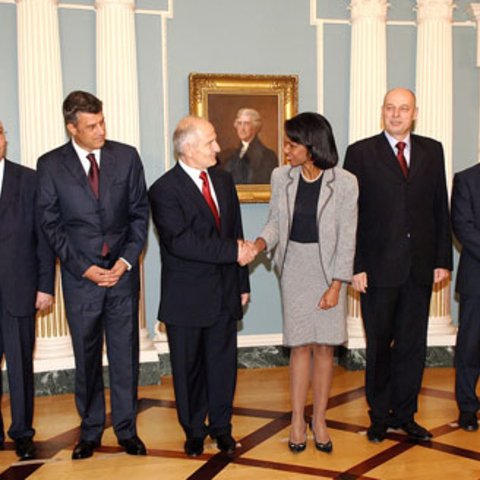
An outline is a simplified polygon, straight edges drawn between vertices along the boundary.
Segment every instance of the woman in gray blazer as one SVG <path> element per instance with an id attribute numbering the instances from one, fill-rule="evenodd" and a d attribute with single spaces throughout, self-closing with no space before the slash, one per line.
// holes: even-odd
<path id="1" fill-rule="evenodd" d="M 272 192 L 268 221 L 255 244 L 258 251 L 275 249 L 273 257 L 280 276 L 284 322 L 284 344 L 291 348 L 290 361 L 292 420 L 289 442 L 290 451 L 299 452 L 305 450 L 307 437 L 304 410 L 310 383 L 312 387 L 314 410 L 311 424 L 317 450 L 328 453 L 332 451 L 332 443 L 327 430 L 325 415 L 333 373 L 333 359 L 334 347 L 347 341 L 346 322 L 346 284 L 351 281 L 355 248 L 358 188 L 355 177 L 337 166 L 338 156 L 331 126 L 320 114 L 305 112 L 285 122 L 285 155 L 289 164 L 275 169 L 272 174 L 271 186 Z"/>

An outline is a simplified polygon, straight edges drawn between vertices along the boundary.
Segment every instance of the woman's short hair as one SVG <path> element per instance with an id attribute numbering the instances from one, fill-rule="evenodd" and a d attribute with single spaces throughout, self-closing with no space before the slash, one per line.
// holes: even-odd
<path id="1" fill-rule="evenodd" d="M 318 113 L 310 112 L 304 112 L 290 119 L 285 122 L 285 134 L 291 141 L 303 145 L 308 150 L 315 165 L 323 170 L 332 168 L 338 164 L 338 154 L 332 129 L 327 119 Z"/>

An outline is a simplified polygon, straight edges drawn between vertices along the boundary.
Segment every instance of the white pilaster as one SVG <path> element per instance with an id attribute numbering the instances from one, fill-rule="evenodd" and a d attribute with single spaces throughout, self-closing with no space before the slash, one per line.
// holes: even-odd
<path id="1" fill-rule="evenodd" d="M 419 109 L 415 130 L 416 133 L 433 138 L 441 142 L 444 148 L 447 183 L 451 186 L 452 174 L 453 101 L 452 33 L 453 11 L 455 5 L 452 0 L 417 0 L 417 21 L 418 27 L 417 38 L 416 87 L 417 104 Z M 430 311 L 429 326 L 429 337 L 430 343 L 434 342 L 434 338 L 439 336 L 454 337 L 456 330 L 452 323 L 450 312 L 450 281 L 446 281 L 433 289 Z M 452 344 L 450 339 L 443 344 Z"/>
<path id="2" fill-rule="evenodd" d="M 350 5 L 352 30 L 351 37 L 350 105 L 349 110 L 349 143 L 377 134 L 381 127 L 381 107 L 386 90 L 387 76 L 386 53 L 386 26 L 388 3 L 384 0 L 352 0 Z M 349 288 L 348 293 L 348 309 L 347 324 L 349 340 L 348 344 L 349 348 L 359 348 L 365 346 L 364 333 L 361 317 L 360 301 L 358 293 Z"/>
<path id="3" fill-rule="evenodd" d="M 21 159 L 23 164 L 35 168 L 38 157 L 44 153 L 62 144 L 66 140 L 61 108 L 63 98 L 57 0 L 17 0 L 17 22 L 19 101 Z M 49 313 L 38 318 L 35 363 L 36 370 L 39 361 L 50 358 L 72 357 L 71 341 L 66 321 L 58 267 L 55 294 L 55 304 Z"/>
<path id="4" fill-rule="evenodd" d="M 350 5 L 352 30 L 351 35 L 350 105 L 349 114 L 349 143 L 370 136 L 378 132 L 381 127 L 380 118 L 380 109 L 386 90 L 386 22 L 388 3 L 384 0 L 352 0 Z"/>
<path id="5" fill-rule="evenodd" d="M 480 27 L 479 29 L 480 21 L 480 3 L 471 3 L 468 8 L 468 12 L 471 18 L 475 21 L 477 33 L 477 49 L 476 66 L 480 68 Z M 480 161 L 480 124 L 479 124 L 477 156 L 477 160 Z"/>
<path id="6" fill-rule="evenodd" d="M 104 104 L 108 138 L 114 139 L 134 146 L 140 151 L 140 135 L 138 89 L 136 45 L 135 24 L 135 0 L 97 0 L 95 4 L 97 15 L 97 94 Z M 149 337 L 146 326 L 144 292 L 143 256 L 140 262 L 141 288 L 139 311 L 141 361 L 157 361 L 156 353 L 153 343 Z"/>

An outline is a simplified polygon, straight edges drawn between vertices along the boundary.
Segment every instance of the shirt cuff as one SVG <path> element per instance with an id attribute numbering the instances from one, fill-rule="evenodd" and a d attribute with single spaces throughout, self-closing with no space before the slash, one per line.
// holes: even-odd
<path id="1" fill-rule="evenodd" d="M 130 271 L 132 269 L 132 265 L 124 258 L 122 257 L 118 258 L 123 261 L 127 266 L 127 271 Z"/>

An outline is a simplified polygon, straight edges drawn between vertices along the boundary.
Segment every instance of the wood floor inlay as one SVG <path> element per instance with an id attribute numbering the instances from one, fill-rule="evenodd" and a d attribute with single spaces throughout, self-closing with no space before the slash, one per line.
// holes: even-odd
<path id="1" fill-rule="evenodd" d="M 37 398 L 35 416 L 37 460 L 23 463 L 17 461 L 13 442 L 7 440 L 4 451 L 0 451 L 0 480 L 64 480 L 101 480 L 105 479 L 126 480 L 160 479 L 223 480 L 263 480 L 306 479 L 377 480 L 480 479 L 480 432 L 471 433 L 460 430 L 457 424 L 458 413 L 453 392 L 454 369 L 429 369 L 425 373 L 416 420 L 432 432 L 433 440 L 423 443 L 413 443 L 399 430 L 389 430 L 386 440 L 379 444 L 369 443 L 366 436 L 369 420 L 363 385 L 364 372 L 348 372 L 335 366 L 335 375 L 327 413 L 327 421 L 334 448 L 333 453 L 329 455 L 316 451 L 312 432 L 307 432 L 308 444 L 305 452 L 294 454 L 288 448 L 290 413 L 288 368 L 282 368 L 240 371 L 233 415 L 233 434 L 238 442 L 237 452 L 229 456 L 218 451 L 214 441 L 206 438 L 204 454 L 197 458 L 189 458 L 183 453 L 184 435 L 177 421 L 171 376 L 164 378 L 161 386 L 139 388 L 138 430 L 148 449 L 148 457 L 130 457 L 118 445 L 111 424 L 111 416 L 107 414 L 106 427 L 101 446 L 89 460 L 71 461 L 72 450 L 80 436 L 79 423 L 72 394 Z M 4 396 L 2 403 L 5 425 L 9 426 L 9 398 Z M 306 414 L 311 415 L 312 407 L 310 398 Z"/>

